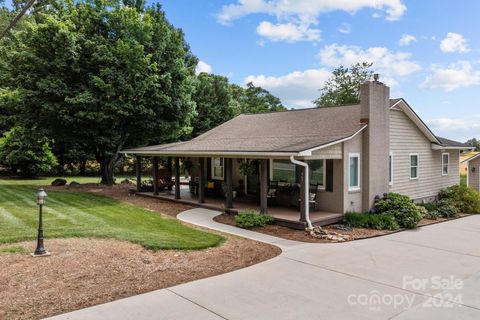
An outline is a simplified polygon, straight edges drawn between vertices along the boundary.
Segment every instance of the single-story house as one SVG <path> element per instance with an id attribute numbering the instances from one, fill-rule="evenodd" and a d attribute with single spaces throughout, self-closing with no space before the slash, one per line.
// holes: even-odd
<path id="1" fill-rule="evenodd" d="M 364 212 L 370 210 L 376 196 L 389 192 L 395 192 L 407 195 L 416 201 L 432 201 L 441 189 L 459 183 L 460 151 L 472 149 L 468 145 L 436 136 L 420 118 L 404 99 L 390 99 L 389 87 L 376 80 L 367 82 L 361 86 L 360 104 L 321 108 L 304 109 L 256 114 L 242 114 L 189 141 L 124 150 L 126 154 L 136 155 L 139 163 L 142 157 L 154 157 L 154 177 L 158 176 L 157 165 L 159 156 L 174 159 L 178 169 L 181 157 L 197 170 L 192 175 L 190 192 L 181 192 L 179 169 L 175 171 L 175 192 L 161 191 L 155 182 L 151 195 L 179 201 L 190 202 L 207 207 L 215 207 L 233 211 L 248 207 L 257 208 L 260 212 L 272 214 L 280 223 L 301 228 L 312 223 L 321 225 L 338 221 L 344 213 L 351 211 Z M 138 185 L 142 181 L 137 172 Z"/>
<path id="2" fill-rule="evenodd" d="M 472 152 L 465 152 L 461 154 L 460 161 L 461 162 L 460 166 L 460 170 L 461 174 L 468 174 L 468 160 L 473 157 L 479 154 L 480 154 L 480 152 L 470 151 Z"/>
<path id="3" fill-rule="evenodd" d="M 480 192 L 480 176 L 479 172 L 480 168 L 480 153 L 477 153 L 462 161 L 461 164 L 467 167 L 467 185 L 475 190 Z"/>

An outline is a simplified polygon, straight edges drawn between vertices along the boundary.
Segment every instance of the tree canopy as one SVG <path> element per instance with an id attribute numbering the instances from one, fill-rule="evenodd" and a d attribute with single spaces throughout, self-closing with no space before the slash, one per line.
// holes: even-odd
<path id="1" fill-rule="evenodd" d="M 238 113 L 255 113 L 281 111 L 286 109 L 282 104 L 280 99 L 271 94 L 268 90 L 256 86 L 251 82 L 246 85 L 246 89 L 242 90 L 239 89 L 238 86 L 233 88 L 234 93 L 234 97 L 238 102 Z"/>
<path id="2" fill-rule="evenodd" d="M 0 43 L 0 134 L 15 128 L 9 135 L 17 136 L 28 128 L 35 128 L 36 141 L 48 141 L 48 149 L 56 155 L 59 172 L 70 163 L 83 164 L 92 157 L 100 164 L 102 183 L 113 184 L 113 168 L 120 158 L 119 151 L 125 148 L 176 141 L 196 136 L 240 114 L 285 110 L 280 100 L 265 89 L 249 83 L 246 88 L 230 83 L 226 77 L 203 73 L 197 76 L 194 71 L 198 61 L 185 41 L 182 31 L 171 25 L 159 5 L 145 6 L 143 0 L 46 0 L 38 3 Z M 0 1 L 0 25 L 6 25 L 25 4 L 25 0 L 14 0 L 11 7 L 2 6 Z"/>
<path id="3" fill-rule="evenodd" d="M 185 131 L 191 130 L 190 123 L 195 104 L 191 98 L 194 84 L 194 70 L 197 60 L 192 54 L 184 39 L 182 31 L 173 27 L 167 20 L 159 5 L 144 8 L 141 2 L 117 2 L 104 0 L 71 2 L 65 2 L 58 0 L 34 9 L 35 22 L 26 23 L 24 28 L 5 41 L 6 55 L 2 70 L 6 75 L 1 84 L 3 95 L 14 96 L 17 101 L 14 113 L 24 127 L 38 126 L 57 143 L 64 141 L 67 145 L 73 140 L 88 148 L 100 164 L 102 173 L 102 183 L 113 184 L 113 168 L 120 149 L 128 147 L 174 140 Z"/>
<path id="4" fill-rule="evenodd" d="M 480 151 L 480 141 L 477 139 L 475 138 L 471 138 L 473 139 L 469 139 L 466 143 L 471 146 L 476 148 L 475 149 L 474 151 Z"/>
<path id="5" fill-rule="evenodd" d="M 358 63 L 349 67 L 340 66 L 333 71 L 331 77 L 325 83 L 324 87 L 320 89 L 321 93 L 320 97 L 313 102 L 318 107 L 326 107 L 342 105 L 360 103 L 360 85 L 372 78 L 373 72 L 370 68 L 372 67 L 372 63 L 362 62 L 364 63 Z"/>
<path id="6" fill-rule="evenodd" d="M 242 113 L 256 113 L 287 110 L 281 103 L 280 99 L 274 96 L 267 90 L 248 83 L 245 89 L 238 85 L 229 83 L 226 77 L 204 73 L 201 73 L 197 78 L 195 92 L 193 96 L 196 106 L 196 110 L 197 114 L 192 121 L 193 131 L 188 137 L 194 137 L 209 130 L 230 119 Z"/>
<path id="7" fill-rule="evenodd" d="M 15 127 L 5 134 L 0 140 L 0 164 L 11 169 L 12 173 L 18 173 L 24 177 L 31 177 L 41 173 L 48 173 L 56 166 L 57 161 L 51 149 L 51 141 L 37 132 L 35 128 L 28 129 L 20 127 Z"/>
<path id="8" fill-rule="evenodd" d="M 216 126 L 232 118 L 235 114 L 234 103 L 229 83 L 226 77 L 205 73 L 201 73 L 197 78 L 193 99 L 196 103 L 196 111 L 197 115 L 193 118 L 192 125 L 193 129 L 192 136 L 196 136 L 207 131 Z"/>

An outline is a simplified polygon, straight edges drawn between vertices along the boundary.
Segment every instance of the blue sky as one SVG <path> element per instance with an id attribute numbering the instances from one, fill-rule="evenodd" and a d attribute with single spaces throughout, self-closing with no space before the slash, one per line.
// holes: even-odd
<path id="1" fill-rule="evenodd" d="M 381 74 L 381 80 L 390 85 L 392 97 L 404 97 L 437 134 L 455 139 L 464 140 L 475 136 L 480 137 L 480 111 L 478 107 L 480 82 L 480 30 L 476 22 L 480 6 L 480 2 L 473 0 L 447 1 L 424 0 L 420 1 L 400 0 L 214 0 L 160 0 L 169 20 L 177 27 L 182 28 L 194 54 L 201 60 L 202 70 L 227 76 L 231 82 L 242 84 L 252 81 L 280 97 L 287 106 L 300 108 L 310 106 L 332 69 L 341 64 L 347 65 L 359 61 L 373 61 L 375 71 Z"/>

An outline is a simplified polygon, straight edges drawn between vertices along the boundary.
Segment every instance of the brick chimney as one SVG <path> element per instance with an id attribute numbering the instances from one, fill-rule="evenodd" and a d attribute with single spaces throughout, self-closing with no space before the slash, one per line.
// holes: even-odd
<path id="1" fill-rule="evenodd" d="M 389 137 L 389 122 L 390 90 L 388 86 L 378 81 L 378 75 L 375 75 L 374 81 L 368 81 L 361 85 L 360 92 L 361 118 L 361 123 L 367 123 L 368 127 L 363 132 L 363 141 L 361 182 L 363 211 L 367 211 L 371 209 L 373 205 L 375 196 L 380 195 L 389 191 L 389 156 L 390 152 Z"/>

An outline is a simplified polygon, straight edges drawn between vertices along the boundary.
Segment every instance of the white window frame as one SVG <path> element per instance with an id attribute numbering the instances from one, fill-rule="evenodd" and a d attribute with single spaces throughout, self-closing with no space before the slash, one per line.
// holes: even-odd
<path id="1" fill-rule="evenodd" d="M 349 153 L 348 160 L 348 191 L 359 191 L 361 188 L 361 163 L 360 154 L 358 153 Z M 351 169 L 350 171 L 351 165 L 351 160 L 352 158 L 356 158 L 358 159 L 357 164 L 358 180 L 358 185 L 356 186 L 350 186 L 351 176 Z"/>
<path id="2" fill-rule="evenodd" d="M 212 179 L 219 180 L 224 180 L 225 171 L 224 168 L 225 163 L 225 159 L 221 157 L 212 157 L 211 160 L 211 175 Z M 222 165 L 216 167 L 222 167 L 222 176 L 216 176 L 215 173 L 215 159 L 222 159 Z"/>
<path id="3" fill-rule="evenodd" d="M 389 155 L 389 186 L 392 186 L 394 181 L 394 156 L 393 152 L 390 152 Z"/>
<path id="4" fill-rule="evenodd" d="M 417 153 L 413 153 L 409 154 L 409 174 L 410 180 L 418 180 L 419 178 L 419 173 L 420 161 L 419 154 Z M 412 171 L 411 169 L 415 166 L 412 166 L 412 156 L 416 156 L 417 157 L 416 174 L 417 174 L 416 177 L 412 177 Z"/>
<path id="5" fill-rule="evenodd" d="M 450 153 L 442 153 L 442 176 L 448 176 L 450 172 Z M 447 164 L 447 171 L 445 174 L 444 169 L 445 164 L 444 160 L 444 156 L 447 155 L 447 159 L 448 159 L 446 164 Z"/>

